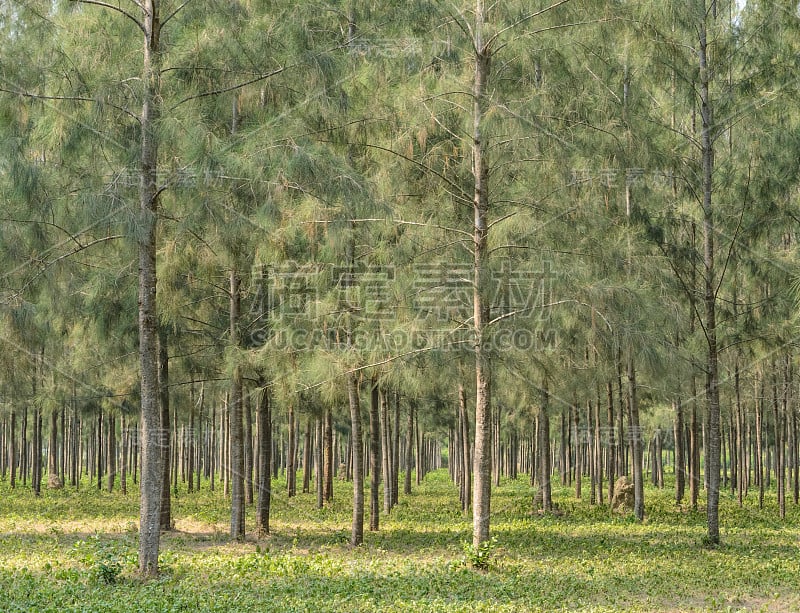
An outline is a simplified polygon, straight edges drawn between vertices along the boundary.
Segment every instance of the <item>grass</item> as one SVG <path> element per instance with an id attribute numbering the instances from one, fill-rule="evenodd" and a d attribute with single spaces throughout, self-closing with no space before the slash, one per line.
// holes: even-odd
<path id="1" fill-rule="evenodd" d="M 288 499 L 277 481 L 270 538 L 237 544 L 228 540 L 228 504 L 219 492 L 182 493 L 173 501 L 177 530 L 162 537 L 162 578 L 144 583 L 136 578 L 137 496 L 110 494 L 85 486 L 80 490 L 45 491 L 39 500 L 29 490 L 0 484 L 0 611 L 378 611 L 800 611 L 800 509 L 789 503 L 786 521 L 779 521 L 773 494 L 764 510 L 759 510 L 752 495 L 741 510 L 728 495 L 723 495 L 721 519 L 723 544 L 716 548 L 703 547 L 705 514 L 674 506 L 671 491 L 646 490 L 647 517 L 643 525 L 575 499 L 567 489 L 554 492 L 565 515 L 541 517 L 530 513 L 532 491 L 523 480 L 503 482 L 493 493 L 492 534 L 498 539 L 488 555 L 488 570 L 471 569 L 464 543 L 470 539 L 471 520 L 460 513 L 456 490 L 443 471 L 431 474 L 382 521 L 380 533 L 367 533 L 363 547 L 348 546 L 350 516 L 348 483 L 337 482 L 332 506 L 315 510 L 313 493 Z"/>

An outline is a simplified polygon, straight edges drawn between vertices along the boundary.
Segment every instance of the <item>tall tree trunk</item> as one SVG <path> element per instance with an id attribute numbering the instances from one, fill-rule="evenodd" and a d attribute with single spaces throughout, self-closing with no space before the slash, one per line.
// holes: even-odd
<path id="1" fill-rule="evenodd" d="M 297 441 L 296 432 L 296 421 L 294 404 L 290 402 L 287 409 L 288 425 L 287 431 L 288 435 L 286 462 L 286 471 L 287 491 L 288 497 L 293 497 L 296 493 L 296 467 L 295 462 Z"/>
<path id="2" fill-rule="evenodd" d="M 270 526 L 271 472 L 270 468 L 272 445 L 272 428 L 270 390 L 268 386 L 262 383 L 262 387 L 256 415 L 258 434 L 258 474 L 256 520 L 256 531 L 260 538 L 270 533 Z"/>
<path id="3" fill-rule="evenodd" d="M 541 403 L 539 414 L 538 443 L 537 443 L 539 480 L 539 491 L 541 495 L 542 506 L 542 510 L 547 513 L 551 512 L 553 508 L 552 501 L 550 447 L 549 397 L 549 393 L 546 384 L 544 384 L 541 393 Z"/>
<path id="4" fill-rule="evenodd" d="M 302 493 L 310 493 L 312 456 L 312 435 L 313 421 L 311 416 L 309 415 L 306 422 L 306 426 L 304 438 L 303 453 L 303 474 Z"/>
<path id="5" fill-rule="evenodd" d="M 231 484 L 231 523 L 230 534 L 233 539 L 241 541 L 245 538 L 244 460 L 244 440 L 242 401 L 242 378 L 240 365 L 235 364 L 232 375 L 229 410 L 229 434 L 230 442 L 229 465 Z M 230 286 L 230 327 L 229 334 L 231 346 L 235 348 L 239 346 L 240 286 L 240 280 L 235 270 L 231 269 L 229 274 Z"/>
<path id="6" fill-rule="evenodd" d="M 469 419 L 467 408 L 467 402 L 466 391 L 463 385 L 459 385 L 459 421 L 461 430 L 460 437 L 462 447 L 460 451 L 461 455 L 462 471 L 462 511 L 467 512 L 471 505 L 471 463 L 470 452 L 471 446 L 470 442 Z"/>
<path id="7" fill-rule="evenodd" d="M 398 390 L 394 391 L 394 429 L 393 433 L 392 482 L 392 506 L 395 506 L 399 500 L 399 479 L 400 457 L 400 418 L 401 414 L 400 401 L 400 394 Z"/>
<path id="8" fill-rule="evenodd" d="M 707 541 L 712 544 L 719 544 L 720 449 L 721 445 L 718 357 L 716 330 L 716 304 L 717 278 L 714 261 L 714 240 L 715 224 L 712 204 L 714 152 L 714 122 L 710 92 L 711 71 L 708 65 L 708 50 L 706 22 L 710 15 L 705 11 L 698 24 L 698 42 L 700 113 L 702 124 L 701 137 L 704 252 L 704 287 L 705 320 L 704 331 L 707 344 L 707 378 L 708 422 L 709 426 L 708 441 L 705 453 L 708 486 L 707 501 Z"/>
<path id="9" fill-rule="evenodd" d="M 159 188 L 157 181 L 158 167 L 158 144 L 157 129 L 162 101 L 160 84 L 161 64 L 159 0 L 142 0 L 142 23 L 144 32 L 143 59 L 140 161 L 140 215 L 137 233 L 139 252 L 139 343 L 141 394 L 141 463 L 139 571 L 145 577 L 158 575 L 158 560 L 163 474 L 163 441 L 159 401 L 156 290 L 156 225 Z"/>
<path id="10" fill-rule="evenodd" d="M 576 403 L 573 402 L 570 406 L 572 414 L 574 426 L 575 467 L 575 497 L 580 500 L 582 496 L 582 475 L 583 471 L 582 452 L 582 438 L 580 428 L 580 412 Z M 538 464 L 538 452 L 537 454 L 537 466 Z M 538 435 L 537 437 L 537 448 L 538 446 Z"/>
<path id="11" fill-rule="evenodd" d="M 370 531 L 379 531 L 379 521 L 380 505 L 379 494 L 381 479 L 381 444 L 380 421 L 380 395 L 377 378 L 373 378 L 371 387 L 369 417 L 369 459 L 370 481 L 370 522 L 369 527 Z"/>
<path id="12" fill-rule="evenodd" d="M 107 490 L 110 494 L 113 490 L 116 478 L 117 464 L 117 459 L 115 418 L 110 412 L 107 416 L 107 426 L 106 430 L 107 444 L 106 462 L 107 470 Z"/>
<path id="13" fill-rule="evenodd" d="M 10 418 L 9 445 L 9 464 L 10 484 L 11 490 L 16 487 L 17 466 L 18 460 L 16 433 L 16 411 L 12 409 Z"/>
<path id="14" fill-rule="evenodd" d="M 120 488 L 123 495 L 127 494 L 128 461 L 128 455 L 130 446 L 129 439 L 130 434 L 127 427 L 124 412 L 121 416 L 121 441 L 122 445 L 121 456 L 122 460 L 120 468 Z"/>
<path id="15" fill-rule="evenodd" d="M 323 499 L 328 502 L 332 500 L 333 496 L 333 484 L 334 464 L 332 415 L 330 408 L 327 406 L 324 410 L 323 419 Z"/>
<path id="16" fill-rule="evenodd" d="M 59 429 L 58 425 L 59 419 L 59 411 L 54 409 L 50 415 L 49 449 L 48 460 L 48 487 L 52 489 L 57 489 L 63 487 L 63 482 L 62 478 L 59 474 L 59 456 L 58 449 Z M 65 434 L 62 427 L 62 435 Z M 64 410 L 62 408 L 62 416 Z"/>
<path id="17" fill-rule="evenodd" d="M 674 414 L 674 431 L 675 457 L 674 468 L 676 484 L 675 499 L 677 504 L 681 504 L 685 493 L 685 473 L 684 469 L 685 465 L 684 436 L 684 428 L 683 407 L 680 398 L 673 401 Z"/>
<path id="18" fill-rule="evenodd" d="M 381 447 L 383 450 L 381 457 L 381 462 L 383 477 L 383 509 L 386 514 L 390 513 L 393 505 L 392 492 L 392 459 L 393 455 L 392 448 L 392 426 L 391 422 L 387 395 L 384 390 L 380 390 L 379 400 L 380 410 L 380 431 Z"/>
<path id="19" fill-rule="evenodd" d="M 212 406 L 210 424 L 210 438 L 209 461 L 209 490 L 214 493 L 215 489 L 215 482 L 216 472 L 218 469 L 217 457 L 218 439 L 218 432 L 216 423 L 216 403 L 212 401 Z"/>
<path id="20" fill-rule="evenodd" d="M 697 510 L 700 485 L 700 469 L 699 430 L 697 406 L 697 398 L 696 381 L 693 374 L 691 380 L 692 395 L 690 420 L 689 429 L 689 440 L 690 460 L 689 464 L 690 484 L 690 505 L 693 510 Z"/>
<path id="21" fill-rule="evenodd" d="M 473 32 L 474 40 L 475 64 L 473 90 L 472 172 L 474 183 L 473 211 L 474 215 L 473 236 L 473 324 L 475 348 L 475 364 L 476 386 L 473 506 L 473 544 L 476 548 L 489 539 L 491 484 L 491 362 L 488 345 L 489 293 L 491 289 L 489 270 L 488 230 L 489 192 L 489 167 L 486 155 L 483 129 L 487 100 L 486 89 L 490 70 L 491 42 L 485 43 L 483 36 L 485 9 L 483 0 L 476 0 L 475 24 Z"/>
<path id="22" fill-rule="evenodd" d="M 196 410 L 195 389 L 195 384 L 193 380 L 190 386 L 189 417 L 189 427 L 187 444 L 188 448 L 187 461 L 187 493 L 193 493 L 194 489 L 194 459 L 194 442 L 196 434 L 196 423 L 195 414 Z"/>
<path id="23" fill-rule="evenodd" d="M 738 351 L 735 359 L 734 374 L 735 410 L 735 417 L 737 466 L 736 492 L 737 500 L 739 507 L 743 506 L 745 484 L 746 480 L 745 469 L 746 449 L 744 445 L 744 430 L 743 409 L 741 399 L 741 389 L 739 363 L 739 353 Z"/>
<path id="24" fill-rule="evenodd" d="M 414 411 L 415 403 L 413 399 L 410 399 L 407 416 L 406 431 L 405 466 L 404 485 L 404 494 L 411 494 L 412 488 L 412 476 L 413 452 Z"/>
<path id="25" fill-rule="evenodd" d="M 315 477 L 315 487 L 317 499 L 316 506 L 318 509 L 322 509 L 324 505 L 324 467 L 323 451 L 324 427 L 322 418 L 317 417 L 315 421 L 316 425 L 316 444 L 314 447 L 314 452 L 316 472 Z"/>
<path id="26" fill-rule="evenodd" d="M 634 513 L 639 522 L 644 520 L 644 491 L 642 457 L 642 432 L 639 421 L 639 411 L 635 370 L 633 356 L 629 352 L 627 366 L 627 371 L 629 391 L 629 408 L 628 412 L 629 434 L 631 441 L 634 484 Z"/>
<path id="27" fill-rule="evenodd" d="M 567 483 L 568 466 L 567 468 L 567 449 L 568 427 L 569 427 L 568 420 L 565 409 L 562 407 L 560 414 L 560 428 L 559 451 L 559 469 L 561 485 L 566 487 Z"/>
<path id="28" fill-rule="evenodd" d="M 756 402 L 755 417 L 755 441 L 756 463 L 756 476 L 759 488 L 759 508 L 762 509 L 764 502 L 764 481 L 763 458 L 763 425 L 764 403 L 764 379 L 762 374 L 758 370 L 756 374 L 757 379 L 756 388 L 758 391 Z"/>
<path id="29" fill-rule="evenodd" d="M 102 436 L 103 432 L 103 410 L 99 408 L 96 428 L 95 447 L 95 454 L 96 480 L 97 478 L 96 484 L 98 491 L 102 489 L 103 463 L 103 455 L 102 451 L 103 447 L 103 440 Z"/>
<path id="30" fill-rule="evenodd" d="M 36 497 L 41 496 L 42 466 L 42 417 L 40 408 L 37 405 L 34 411 L 34 433 L 32 447 L 32 489 Z"/>
<path id="31" fill-rule="evenodd" d="M 608 496 L 609 506 L 612 501 L 616 476 L 616 462 L 615 453 L 616 449 L 615 432 L 613 386 L 613 382 L 607 381 L 607 419 L 608 423 L 607 430 L 609 434 L 607 443 L 608 449 Z"/>
<path id="32" fill-rule="evenodd" d="M 254 500 L 253 474 L 254 466 L 254 453 L 253 442 L 252 419 L 251 394 L 243 395 L 244 441 L 244 461 L 245 467 L 244 474 L 245 504 L 252 505 Z"/>
<path id="33" fill-rule="evenodd" d="M 355 373 L 347 373 L 347 383 L 351 422 L 351 436 L 353 491 L 353 512 L 351 538 L 351 545 L 357 546 L 363 543 L 364 498 L 363 481 L 364 477 L 363 464 L 363 447 L 361 427 L 361 412 L 358 385 Z"/>
<path id="34" fill-rule="evenodd" d="M 163 325 L 158 327 L 158 353 L 159 357 L 158 368 L 160 415 L 162 434 L 162 494 L 160 520 L 160 530 L 169 531 L 172 527 L 171 498 L 170 485 L 171 481 L 172 463 L 171 459 L 172 453 L 171 423 L 170 412 L 168 336 L 167 331 Z"/>

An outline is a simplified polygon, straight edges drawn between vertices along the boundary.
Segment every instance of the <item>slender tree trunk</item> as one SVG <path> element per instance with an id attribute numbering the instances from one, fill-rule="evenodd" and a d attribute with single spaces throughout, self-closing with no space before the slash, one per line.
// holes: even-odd
<path id="1" fill-rule="evenodd" d="M 369 459 L 370 481 L 370 522 L 369 527 L 370 531 L 379 531 L 379 521 L 380 505 L 379 494 L 381 479 L 381 453 L 380 414 L 380 396 L 377 378 L 373 378 L 371 388 L 369 418 Z"/>
<path id="2" fill-rule="evenodd" d="M 41 495 L 42 467 L 42 422 L 41 409 L 37 406 L 34 410 L 34 429 L 31 454 L 32 474 L 32 480 L 31 484 L 34 495 L 38 497 Z"/>
<path id="3" fill-rule="evenodd" d="M 471 503 L 471 463 L 470 450 L 471 446 L 470 442 L 469 419 L 466 391 L 463 385 L 459 385 L 459 420 L 461 431 L 460 439 L 462 444 L 461 452 L 462 473 L 462 511 L 466 513 L 470 509 Z"/>
<path id="4" fill-rule="evenodd" d="M 764 500 L 764 481 L 763 458 L 763 424 L 764 402 L 764 384 L 763 375 L 757 371 L 757 382 L 756 387 L 759 392 L 756 399 L 755 422 L 755 441 L 756 463 L 756 476 L 759 488 L 759 508 L 763 510 Z"/>
<path id="5" fill-rule="evenodd" d="M 415 404 L 413 398 L 409 403 L 407 416 L 406 431 L 405 466 L 404 487 L 404 494 L 411 494 L 412 488 L 412 476 L 413 454 L 414 409 Z"/>
<path id="6" fill-rule="evenodd" d="M 393 479 L 392 472 L 392 430 L 389 411 L 387 394 L 384 390 L 380 390 L 379 402 L 380 406 L 380 431 L 381 447 L 383 451 L 381 458 L 382 471 L 383 475 L 383 509 L 386 514 L 390 513 L 393 505 L 392 492 L 392 483 Z"/>
<path id="7" fill-rule="evenodd" d="M 171 458 L 172 453 L 169 384 L 169 370 L 168 337 L 165 326 L 158 326 L 158 351 L 159 357 L 158 370 L 161 425 L 163 435 L 162 454 L 162 493 L 160 521 L 160 530 L 169 531 L 172 527 L 171 504 L 171 494 L 170 490 L 172 463 Z"/>
<path id="8" fill-rule="evenodd" d="M 244 457 L 245 469 L 244 473 L 245 505 L 252 505 L 254 500 L 254 486 L 253 482 L 254 460 L 252 421 L 251 394 L 243 395 L 244 438 Z"/>
<path id="9" fill-rule="evenodd" d="M 739 354 L 738 351 L 735 359 L 734 376 L 735 406 L 736 418 L 736 433 L 737 467 L 736 494 L 739 507 L 743 507 L 744 493 L 746 480 L 745 469 L 746 449 L 744 445 L 744 430 L 743 409 L 741 399 L 741 389 L 739 363 Z"/>
<path id="10" fill-rule="evenodd" d="M 316 506 L 318 509 L 322 509 L 324 505 L 324 471 L 323 448 L 324 430 L 323 419 L 318 417 L 315 421 L 316 425 L 316 432 L 315 436 L 316 440 L 316 444 L 314 447 L 314 452 L 316 472 L 315 474 Z"/>
<path id="11" fill-rule="evenodd" d="M 231 523 L 230 534 L 233 539 L 241 542 L 245 537 L 244 461 L 244 439 L 242 401 L 242 378 L 240 365 L 236 364 L 233 370 L 232 376 L 229 409 L 229 433 L 230 441 L 229 468 L 231 477 Z M 240 280 L 235 270 L 229 272 L 230 284 L 230 327 L 229 334 L 232 347 L 239 347 Z"/>
<path id="12" fill-rule="evenodd" d="M 159 0 L 142 0 L 142 21 L 144 32 L 143 60 L 140 165 L 140 215 L 137 233 L 139 250 L 139 346 L 141 389 L 141 462 L 139 572 L 146 577 L 158 575 L 158 565 L 162 488 L 163 440 L 159 402 L 156 291 L 156 223 L 159 188 L 157 180 L 158 162 L 158 140 L 156 133 L 162 101 L 160 84 L 161 64 Z"/>
<path id="13" fill-rule="evenodd" d="M 200 492 L 202 473 L 201 468 L 201 464 L 203 471 L 207 470 L 208 460 L 209 455 L 204 452 L 204 448 L 203 441 L 205 441 L 207 435 L 203 428 L 203 414 L 205 394 L 204 393 L 204 382 L 201 382 L 200 391 L 197 407 L 198 408 L 196 421 L 197 425 L 197 429 L 192 433 L 192 442 L 195 448 L 195 456 L 196 460 L 194 465 L 196 477 L 195 491 Z"/>
<path id="14" fill-rule="evenodd" d="M 705 10 L 698 24 L 698 52 L 700 84 L 699 91 L 700 97 L 702 173 L 704 256 L 703 260 L 705 287 L 704 299 L 705 309 L 705 321 L 704 330 L 707 343 L 707 377 L 708 421 L 709 425 L 708 444 L 705 450 L 708 487 L 707 500 L 707 539 L 710 544 L 719 544 L 720 445 L 721 447 L 718 359 L 716 328 L 716 304 L 717 278 L 714 261 L 714 239 L 715 225 L 712 205 L 714 152 L 713 132 L 715 128 L 710 93 L 711 74 L 707 54 L 708 50 L 706 20 L 710 17 Z"/>
<path id="15" fill-rule="evenodd" d="M 399 391 L 395 390 L 394 395 L 394 428 L 393 432 L 392 485 L 392 506 L 396 505 L 399 500 L 399 479 L 400 457 L 400 418 L 401 414 L 400 401 L 400 395 Z"/>
<path id="16" fill-rule="evenodd" d="M 16 412 L 13 408 L 11 412 L 9 437 L 10 441 L 9 448 L 9 462 L 10 484 L 11 490 L 16 487 L 17 468 L 18 458 L 16 442 Z"/>
<path id="17" fill-rule="evenodd" d="M 573 402 L 570 406 L 574 423 L 575 471 L 575 496 L 579 501 L 582 496 L 582 475 L 583 471 L 582 454 L 582 438 L 580 428 L 580 412 L 577 405 Z M 538 452 L 537 454 L 537 465 L 538 463 Z M 537 448 L 538 446 L 538 437 L 537 439 Z"/>
<path id="18" fill-rule="evenodd" d="M 106 456 L 107 474 L 107 490 L 110 494 L 113 490 L 116 478 L 117 464 L 117 455 L 115 429 L 115 418 L 110 412 L 107 416 L 107 431 L 106 435 L 107 439 L 107 452 Z"/>
<path id="19" fill-rule="evenodd" d="M 256 415 L 258 434 L 258 471 L 257 494 L 256 523 L 256 530 L 259 538 L 269 534 L 270 528 L 271 470 L 270 470 L 272 443 L 271 403 L 269 387 L 263 383 Z"/>
<path id="20" fill-rule="evenodd" d="M 210 423 L 210 438 L 209 461 L 209 490 L 213 493 L 215 490 L 215 481 L 216 473 L 218 469 L 217 456 L 218 438 L 216 420 L 216 403 L 212 401 L 212 409 Z"/>
<path id="21" fill-rule="evenodd" d="M 59 473 L 59 456 L 58 449 L 59 429 L 58 425 L 59 419 L 59 411 L 54 409 L 51 413 L 50 418 L 49 446 L 48 463 L 48 487 L 51 489 L 60 489 L 63 485 L 63 480 Z M 61 429 L 62 435 L 64 434 L 63 428 Z M 62 408 L 62 416 L 64 410 Z"/>
<path id="22" fill-rule="evenodd" d="M 681 504 L 685 493 L 685 462 L 684 439 L 684 427 L 683 406 L 679 398 L 672 402 L 675 414 L 674 421 L 675 467 L 674 469 L 676 481 L 676 504 Z"/>
<path id="23" fill-rule="evenodd" d="M 189 429 L 187 439 L 188 452 L 187 455 L 187 493 L 193 493 L 194 489 L 194 472 L 195 468 L 194 463 L 194 445 L 196 425 L 195 412 L 196 412 L 195 389 L 195 384 L 193 380 L 190 387 L 189 416 Z"/>
<path id="24" fill-rule="evenodd" d="M 333 483 L 334 465 L 332 416 L 330 408 L 326 407 L 324 410 L 323 421 L 323 494 L 324 500 L 328 502 L 332 500 L 333 496 Z"/>
<path id="25" fill-rule="evenodd" d="M 476 0 L 474 38 L 475 66 L 473 88 L 472 174 L 474 179 L 473 274 L 473 327 L 475 338 L 475 363 L 476 387 L 474 464 L 473 477 L 473 546 L 477 547 L 489 539 L 491 487 L 491 361 L 487 343 L 488 338 L 489 292 L 491 288 L 488 266 L 489 262 L 488 238 L 489 184 L 489 167 L 485 150 L 486 144 L 483 131 L 487 100 L 486 90 L 490 69 L 491 50 L 490 43 L 484 43 L 483 33 L 485 10 L 483 0 Z"/>
<path id="26" fill-rule="evenodd" d="M 128 462 L 128 457 L 130 445 L 129 440 L 130 435 L 126 421 L 124 413 L 121 416 L 121 442 L 122 446 L 121 455 L 122 460 L 120 468 L 120 488 L 123 495 L 127 495 Z"/>
<path id="27" fill-rule="evenodd" d="M 94 463 L 96 470 L 96 484 L 98 491 L 102 489 L 103 463 L 103 456 L 102 452 L 103 446 L 103 441 L 102 437 L 103 431 L 103 412 L 101 408 L 98 413 L 95 442 L 95 459 Z"/>
<path id="28" fill-rule="evenodd" d="M 353 516 L 351 536 L 351 545 L 357 546 L 363 543 L 364 498 L 363 481 L 364 477 L 363 464 L 363 447 L 361 427 L 361 414 L 358 384 L 355 373 L 347 373 L 347 380 L 348 394 L 351 418 L 351 438 L 352 460 L 353 490 Z"/>
<path id="29" fill-rule="evenodd" d="M 286 463 L 287 491 L 288 497 L 293 497 L 296 493 L 296 468 L 295 461 L 297 441 L 296 438 L 296 421 L 294 404 L 290 403 L 287 410 L 288 416 L 288 434 Z"/>
<path id="30" fill-rule="evenodd" d="M 552 512 L 553 508 L 552 501 L 550 450 L 549 394 L 546 385 L 543 385 L 541 399 L 541 404 L 539 412 L 539 421 L 537 449 L 538 453 L 539 485 L 539 490 L 541 494 L 542 506 L 542 510 L 546 513 Z"/>
<path id="31" fill-rule="evenodd" d="M 699 489 L 700 489 L 700 462 L 699 439 L 699 427 L 698 423 L 696 382 L 694 376 L 692 376 L 691 386 L 692 390 L 691 411 L 689 429 L 689 440 L 690 460 L 689 464 L 690 482 L 690 504 L 693 510 L 697 510 Z"/>
<path id="32" fill-rule="evenodd" d="M 637 386 L 633 356 L 628 354 L 627 371 L 629 391 L 629 409 L 628 413 L 629 429 L 629 435 L 631 439 L 634 486 L 634 513 L 639 522 L 644 520 L 644 493 L 642 468 L 642 432 L 639 421 L 639 411 L 637 393 Z"/>
<path id="33" fill-rule="evenodd" d="M 567 455 L 568 419 L 565 410 L 563 408 L 560 412 L 560 429 L 559 452 L 559 469 L 561 485 L 566 487 L 567 483 Z"/>
<path id="34" fill-rule="evenodd" d="M 616 460 L 615 453 L 616 447 L 615 440 L 613 382 L 607 381 L 607 420 L 608 422 L 607 431 L 609 433 L 607 445 L 609 455 L 607 464 L 608 468 L 608 500 L 610 505 L 613 497 L 615 480 L 616 480 Z"/>
<path id="35" fill-rule="evenodd" d="M 312 417 L 309 415 L 307 419 L 304 438 L 303 453 L 303 476 L 302 493 L 310 493 L 312 456 L 312 432 L 313 424 Z"/>

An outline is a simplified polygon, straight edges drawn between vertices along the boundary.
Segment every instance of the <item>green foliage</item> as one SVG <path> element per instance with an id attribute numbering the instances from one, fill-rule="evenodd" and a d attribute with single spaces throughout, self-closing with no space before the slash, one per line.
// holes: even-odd
<path id="1" fill-rule="evenodd" d="M 92 579 L 97 582 L 106 585 L 116 584 L 127 563 L 136 564 L 136 557 L 134 553 L 124 551 L 119 543 L 102 539 L 99 534 L 95 534 L 87 539 L 78 541 L 73 548 L 81 563 L 86 566 Z"/>
<path id="2" fill-rule="evenodd" d="M 647 489 L 648 512 L 645 524 L 609 513 L 607 507 L 575 501 L 570 489 L 555 487 L 553 495 L 565 514 L 540 517 L 531 514 L 528 480 L 503 480 L 493 494 L 493 534 L 497 540 L 487 568 L 479 573 L 455 559 L 466 557 L 463 544 L 470 533 L 471 519 L 460 512 L 457 493 L 444 470 L 426 475 L 425 482 L 382 519 L 382 531 L 365 535 L 365 546 L 354 549 L 348 545 L 350 484 L 338 482 L 332 505 L 318 511 L 313 493 L 287 499 L 283 480 L 273 482 L 273 534 L 266 540 L 232 544 L 227 536 L 229 506 L 221 491 L 182 492 L 174 507 L 177 530 L 162 537 L 161 565 L 167 569 L 157 581 L 143 582 L 135 579 L 137 496 L 97 492 L 95 488 L 43 492 L 39 500 L 25 489 L 10 490 L 0 481 L 0 609 L 18 611 L 93 611 L 126 612 L 270 610 L 340 612 L 381 610 L 435 612 L 488 611 L 513 612 L 591 611 L 616 612 L 797 610 L 800 603 L 795 581 L 800 569 L 796 545 L 800 508 L 789 504 L 786 522 L 777 520 L 774 490 L 769 492 L 763 512 L 751 494 L 741 510 L 729 496 L 722 495 L 723 544 L 715 548 L 703 547 L 705 514 L 674 506 L 671 490 Z M 106 565 L 114 579 L 106 582 Z"/>
<path id="3" fill-rule="evenodd" d="M 472 542 L 464 541 L 462 548 L 464 553 L 463 564 L 477 570 L 482 570 L 484 571 L 489 569 L 492 556 L 497 545 L 497 537 L 493 535 L 490 539 L 482 542 L 476 547 Z"/>

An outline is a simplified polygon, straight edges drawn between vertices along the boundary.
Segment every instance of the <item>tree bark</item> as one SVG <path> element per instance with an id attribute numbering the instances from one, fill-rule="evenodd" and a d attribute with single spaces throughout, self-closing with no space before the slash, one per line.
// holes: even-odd
<path id="1" fill-rule="evenodd" d="M 385 513 L 389 514 L 393 506 L 392 487 L 393 476 L 392 473 L 392 428 L 387 395 L 384 390 L 379 390 L 380 422 L 380 439 L 383 452 L 381 456 L 381 462 L 383 477 L 383 508 Z"/>
<path id="2" fill-rule="evenodd" d="M 317 417 L 315 421 L 316 425 L 316 443 L 314 450 L 316 472 L 315 477 L 315 487 L 317 499 L 316 506 L 318 509 L 322 509 L 324 505 L 324 466 L 323 451 L 324 427 L 322 418 Z"/>
<path id="3" fill-rule="evenodd" d="M 406 431 L 405 466 L 404 487 L 404 494 L 411 494 L 412 488 L 412 482 L 413 448 L 414 416 L 414 408 L 415 404 L 413 398 L 409 403 L 407 416 Z"/>
<path id="4" fill-rule="evenodd" d="M 684 427 L 683 406 L 679 397 L 677 400 L 673 401 L 674 415 L 674 433 L 675 455 L 674 469 L 676 482 L 675 499 L 677 504 L 681 504 L 685 493 L 685 473 L 684 469 L 685 465 L 684 436 L 683 437 Z"/>
<path id="5" fill-rule="evenodd" d="M 629 428 L 629 434 L 631 441 L 634 484 L 634 513 L 638 521 L 644 521 L 644 493 L 642 457 L 642 433 L 639 421 L 639 411 L 635 370 L 633 356 L 628 354 L 627 371 L 629 391 L 629 408 L 628 412 Z"/>
<path id="6" fill-rule="evenodd" d="M 271 470 L 270 470 L 272 443 L 271 403 L 269 387 L 262 383 L 262 387 L 256 415 L 258 434 L 258 474 L 256 520 L 256 529 L 258 537 L 262 537 L 270 533 Z"/>
<path id="7" fill-rule="evenodd" d="M 351 436 L 353 491 L 353 511 L 351 537 L 351 545 L 357 546 L 363 543 L 364 500 L 363 481 L 364 477 L 363 464 L 363 447 L 361 427 L 361 413 L 358 385 L 355 373 L 347 373 L 347 383 L 351 422 Z"/>
<path id="8" fill-rule="evenodd" d="M 244 439 L 242 405 L 242 379 L 240 365 L 234 365 L 232 376 L 229 410 L 229 424 L 230 442 L 229 465 L 231 485 L 231 523 L 230 534 L 233 539 L 241 542 L 245 537 L 244 461 Z M 239 348 L 240 284 L 240 280 L 235 270 L 229 272 L 230 288 L 230 328 L 229 332 L 231 347 Z"/>
<path id="9" fill-rule="evenodd" d="M 333 496 L 333 478 L 334 468 L 333 437 L 332 416 L 330 408 L 324 408 L 323 422 L 323 497 L 326 502 L 332 501 Z"/>
<path id="10" fill-rule="evenodd" d="M 170 484 L 172 467 L 171 462 L 172 449 L 169 386 L 169 371 L 168 338 L 165 326 L 158 326 L 158 374 L 161 428 L 163 432 L 162 459 L 162 494 L 160 520 L 160 531 L 170 531 L 172 527 Z"/>
<path id="11" fill-rule="evenodd" d="M 460 451 L 461 455 L 462 470 L 463 474 L 461 487 L 462 491 L 462 511 L 466 513 L 470 509 L 471 503 L 471 469 L 469 417 L 468 415 L 466 391 L 463 385 L 459 385 L 459 421 L 461 430 L 461 434 L 460 438 L 462 446 Z"/>
<path id="12" fill-rule="evenodd" d="M 244 429 L 243 435 L 244 451 L 244 479 L 245 505 L 252 505 L 254 498 L 253 476 L 254 464 L 254 454 L 253 441 L 252 422 L 251 395 L 248 393 L 243 399 L 243 407 Z"/>
<path id="13" fill-rule="evenodd" d="M 288 426 L 287 430 L 288 434 L 286 462 L 286 470 L 287 492 L 288 497 L 292 497 L 296 495 L 296 467 L 295 462 L 297 441 L 296 432 L 296 421 L 294 404 L 290 403 L 287 410 L 288 416 Z"/>
<path id="14" fill-rule="evenodd" d="M 369 459 L 370 481 L 370 522 L 369 527 L 370 531 L 379 531 L 379 522 L 380 504 L 379 495 L 381 479 L 381 444 L 380 421 L 380 395 L 377 378 L 373 378 L 371 388 L 369 418 Z"/>
<path id="15" fill-rule="evenodd" d="M 107 434 L 106 432 L 107 444 L 106 462 L 107 470 L 107 490 L 110 494 L 113 490 L 116 478 L 117 466 L 116 457 L 117 453 L 115 431 L 115 418 L 110 412 L 107 416 Z"/>
<path id="16" fill-rule="evenodd" d="M 159 0 L 142 0 L 142 21 L 144 29 L 140 158 L 140 183 L 139 190 L 140 208 L 139 227 L 137 232 L 139 252 L 139 345 L 141 392 L 141 463 L 139 573 L 147 578 L 157 575 L 163 474 L 162 474 L 164 435 L 162 431 L 159 402 L 156 291 L 156 230 L 158 187 L 157 179 L 158 161 L 158 146 L 157 129 L 162 101 L 160 84 L 161 64 Z"/>
<path id="17" fill-rule="evenodd" d="M 704 287 L 705 323 L 704 328 L 707 345 L 707 378 L 706 389 L 708 404 L 708 444 L 705 450 L 708 487 L 707 498 L 707 539 L 710 544 L 719 544 L 720 445 L 721 447 L 718 355 L 716 329 L 716 306 L 717 278 L 714 261 L 714 240 L 715 224 L 712 204 L 714 152 L 714 122 L 710 92 L 711 73 L 708 64 L 708 51 L 706 21 L 709 16 L 702 1 L 703 14 L 698 24 L 698 42 L 700 113 L 702 124 L 701 136 L 704 252 Z"/>
<path id="18" fill-rule="evenodd" d="M 488 235 L 489 185 L 489 169 L 486 155 L 483 126 L 486 109 L 486 90 L 490 69 L 491 49 L 489 43 L 484 43 L 483 35 L 485 12 L 483 0 L 476 0 L 475 24 L 473 33 L 475 60 L 473 91 L 472 173 L 474 182 L 473 215 L 473 325 L 475 349 L 476 401 L 475 412 L 475 433 L 473 483 L 473 544 L 476 548 L 489 539 L 491 486 L 491 362 L 488 345 L 489 295 L 490 289 Z"/>
<path id="19" fill-rule="evenodd" d="M 542 510 L 546 513 L 553 511 L 552 498 L 551 475 L 550 450 L 549 394 L 547 387 L 543 386 L 541 393 L 541 403 L 539 414 L 538 443 L 537 441 L 539 480 L 539 490 L 541 494 L 542 506 Z"/>

